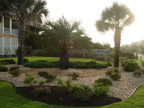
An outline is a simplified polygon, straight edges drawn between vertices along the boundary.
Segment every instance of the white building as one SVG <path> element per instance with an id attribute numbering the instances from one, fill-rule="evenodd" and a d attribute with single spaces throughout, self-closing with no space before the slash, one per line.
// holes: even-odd
<path id="1" fill-rule="evenodd" d="M 16 52 L 16 50 L 18 46 L 18 31 L 17 29 L 13 29 L 12 27 L 12 23 L 14 19 L 10 18 L 9 19 L 9 24 L 8 26 L 10 27 L 5 27 L 5 20 L 6 18 L 2 16 L 0 16 L 0 55 L 14 55 Z"/>

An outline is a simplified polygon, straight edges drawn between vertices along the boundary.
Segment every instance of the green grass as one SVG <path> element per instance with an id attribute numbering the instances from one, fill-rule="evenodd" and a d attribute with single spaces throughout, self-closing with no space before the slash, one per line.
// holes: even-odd
<path id="1" fill-rule="evenodd" d="M 36 101 L 31 100 L 23 97 L 16 93 L 13 86 L 9 83 L 4 81 L 0 81 L 0 108 L 76 108 L 74 107 L 61 106 L 51 105 L 47 104 Z M 91 107 L 91 108 L 140 108 L 144 108 L 144 91 L 143 93 L 144 89 L 144 85 L 142 86 L 140 86 L 136 92 L 135 92 L 133 96 L 128 99 L 128 100 L 117 103 L 116 103 L 109 105 L 101 107 Z M 78 107 L 80 108 L 84 108 L 85 107 Z M 89 106 L 85 108 L 90 108 Z"/>
<path id="2" fill-rule="evenodd" d="M 29 57 L 24 57 L 24 58 L 29 60 L 30 61 L 44 60 L 51 62 L 52 61 L 59 61 L 59 57 L 46 57 L 36 56 L 33 56 Z M 81 61 L 85 62 L 94 61 L 94 59 L 92 58 L 70 58 L 70 61 Z M 10 59 L 14 59 L 17 63 L 17 57 L 13 57 L 11 58 L 1 58 L 0 60 Z M 107 63 L 103 61 L 96 61 L 103 64 L 103 63 Z"/>
<path id="3" fill-rule="evenodd" d="M 139 66 L 142 67 L 142 63 L 140 59 L 131 59 L 138 63 Z"/>

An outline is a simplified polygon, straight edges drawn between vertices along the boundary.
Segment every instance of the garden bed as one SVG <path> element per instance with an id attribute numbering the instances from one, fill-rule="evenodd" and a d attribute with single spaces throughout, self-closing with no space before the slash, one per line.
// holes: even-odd
<path id="1" fill-rule="evenodd" d="M 27 98 L 38 101 L 49 104 L 51 104 L 65 106 L 101 106 L 111 104 L 116 102 L 120 102 L 121 100 L 122 99 L 112 97 L 104 96 L 99 97 L 95 96 L 93 96 L 87 101 L 83 101 L 85 102 L 78 100 L 76 100 L 72 98 L 71 97 L 72 94 L 68 92 L 66 88 L 62 88 L 55 86 L 45 86 L 49 88 L 51 92 L 49 93 L 44 94 L 39 96 L 34 96 L 32 93 L 34 89 L 35 88 L 27 87 L 16 87 L 16 91 L 21 95 Z"/>

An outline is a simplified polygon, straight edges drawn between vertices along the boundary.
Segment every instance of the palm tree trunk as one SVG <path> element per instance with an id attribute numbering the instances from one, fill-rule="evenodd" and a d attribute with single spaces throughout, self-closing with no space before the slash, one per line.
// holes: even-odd
<path id="1" fill-rule="evenodd" d="M 23 63 L 23 57 L 24 43 L 24 20 L 23 19 L 19 19 L 19 25 L 18 32 L 19 30 L 18 37 L 18 46 L 19 44 L 18 49 L 18 65 L 22 65 Z"/>
<path id="2" fill-rule="evenodd" d="M 68 49 L 66 45 L 64 43 L 63 45 L 60 49 L 60 53 L 61 53 L 59 64 L 60 62 L 60 69 L 68 69 L 69 67 L 69 62 Z"/>
<path id="3" fill-rule="evenodd" d="M 114 35 L 115 49 L 115 56 L 114 63 L 114 67 L 119 67 L 119 59 L 120 47 L 121 33 L 121 29 L 118 27 L 116 27 L 115 34 Z"/>

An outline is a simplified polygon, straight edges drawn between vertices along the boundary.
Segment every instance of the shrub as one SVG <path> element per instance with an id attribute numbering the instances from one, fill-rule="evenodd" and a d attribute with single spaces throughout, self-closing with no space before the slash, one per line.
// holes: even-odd
<path id="1" fill-rule="evenodd" d="M 45 85 L 46 82 L 44 81 L 40 81 L 39 80 L 38 85 L 41 86 Z"/>
<path id="2" fill-rule="evenodd" d="M 114 72 L 113 69 L 108 70 L 106 71 L 106 75 L 110 75 L 109 76 Z"/>
<path id="3" fill-rule="evenodd" d="M 94 91 L 94 95 L 98 96 L 102 96 L 107 95 L 107 94 L 109 90 L 109 88 L 108 87 L 103 85 L 103 83 L 96 83 L 93 85 L 94 89 L 93 87 Z"/>
<path id="4" fill-rule="evenodd" d="M 35 83 L 37 83 L 37 82 L 34 77 L 30 74 L 25 74 L 25 76 L 24 83 L 32 85 Z"/>
<path id="5" fill-rule="evenodd" d="M 106 75 L 109 75 L 112 80 L 116 81 L 120 79 L 121 77 L 121 75 L 119 69 L 110 69 L 112 70 L 108 70 L 106 73 Z"/>
<path id="6" fill-rule="evenodd" d="M 73 95 L 71 95 L 73 99 L 76 99 L 82 101 L 88 101 L 91 97 L 93 93 L 91 88 L 86 85 L 82 84 L 79 85 L 75 84 L 70 88 L 70 90 L 72 94 Z"/>
<path id="7" fill-rule="evenodd" d="M 57 79 L 58 88 L 59 87 L 65 87 L 63 80 L 59 79 Z"/>
<path id="8" fill-rule="evenodd" d="M 142 76 L 143 72 L 143 70 L 141 69 L 136 70 L 133 74 L 135 77 L 139 77 Z"/>
<path id="9" fill-rule="evenodd" d="M 110 78 L 114 80 L 115 81 L 116 81 L 121 79 L 121 75 L 119 73 L 115 72 L 116 73 L 112 73 L 110 76 Z"/>
<path id="10" fill-rule="evenodd" d="M 71 73 L 73 74 L 69 74 L 69 77 L 70 75 L 73 80 L 77 80 L 77 79 L 79 76 L 79 74 L 75 73 Z"/>
<path id="11" fill-rule="evenodd" d="M 106 78 L 100 78 L 94 82 L 96 83 L 100 83 L 104 85 L 105 86 L 112 85 L 112 81 L 110 79 Z"/>
<path id="12" fill-rule="evenodd" d="M 124 70 L 130 72 L 137 70 L 135 69 L 140 69 L 140 68 L 137 63 L 133 61 L 131 61 L 127 62 L 124 66 Z"/>
<path id="13" fill-rule="evenodd" d="M 9 72 L 11 74 L 16 77 L 20 75 L 21 74 L 19 70 L 13 70 Z"/>
<path id="14" fill-rule="evenodd" d="M 32 91 L 32 93 L 35 97 L 49 93 L 50 95 L 51 91 L 49 87 L 37 87 L 33 89 L 35 90 Z"/>
<path id="15" fill-rule="evenodd" d="M 28 62 L 24 64 L 25 67 L 38 68 L 54 68 L 59 67 L 59 62 L 55 61 L 54 62 L 50 62 L 43 60 L 37 60 L 39 61 Z"/>
<path id="16" fill-rule="evenodd" d="M 12 67 L 11 66 L 10 71 L 16 70 L 20 70 L 20 67 L 18 66 L 14 66 L 16 67 Z"/>
<path id="17" fill-rule="evenodd" d="M 42 72 L 38 72 L 38 75 L 45 78 L 46 80 L 47 78 L 47 82 L 49 82 L 56 79 L 56 76 L 54 75 L 52 75 L 46 72 L 40 71 Z"/>
<path id="18" fill-rule="evenodd" d="M 9 59 L 5 60 L 0 60 L 0 63 L 4 65 L 9 64 L 16 64 L 16 62 L 12 59 Z"/>
<path id="19" fill-rule="evenodd" d="M 103 68 L 107 68 L 109 66 L 106 64 L 101 64 L 94 61 L 87 62 L 83 62 L 77 61 L 79 62 L 71 62 L 70 65 L 71 68 L 94 68 L 98 69 Z"/>
<path id="20" fill-rule="evenodd" d="M 28 63 L 30 61 L 27 59 L 23 59 L 23 63 Z"/>
<path id="21" fill-rule="evenodd" d="M 4 72 L 8 71 L 8 67 L 4 66 L 1 65 L 0 68 L 0 72 Z"/>

